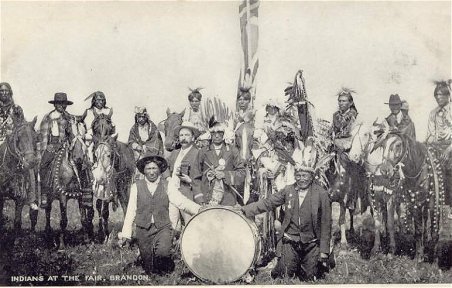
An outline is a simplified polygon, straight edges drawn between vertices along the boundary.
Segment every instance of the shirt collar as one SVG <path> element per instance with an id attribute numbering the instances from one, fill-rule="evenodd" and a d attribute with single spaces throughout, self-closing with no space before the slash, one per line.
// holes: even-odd
<path id="1" fill-rule="evenodd" d="M 157 181 L 151 182 L 146 178 L 146 175 L 144 178 L 146 183 L 149 187 L 150 184 L 151 186 L 156 185 L 160 182 L 161 176 L 160 176 L 155 180 Z"/>

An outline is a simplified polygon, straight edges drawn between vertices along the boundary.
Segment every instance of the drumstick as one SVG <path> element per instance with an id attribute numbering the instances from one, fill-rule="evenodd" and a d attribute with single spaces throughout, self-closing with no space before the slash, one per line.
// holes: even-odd
<path id="1" fill-rule="evenodd" d="M 232 185 L 228 185 L 233 192 L 243 200 L 245 199 L 240 195 L 240 194 Z M 203 163 L 205 164 L 210 168 L 208 169 L 215 170 L 213 167 L 214 166 L 212 166 L 207 163 Z"/>

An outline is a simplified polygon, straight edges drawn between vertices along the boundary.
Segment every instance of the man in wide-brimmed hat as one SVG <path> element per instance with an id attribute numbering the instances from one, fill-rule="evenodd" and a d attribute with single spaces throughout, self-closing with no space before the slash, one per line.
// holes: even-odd
<path id="1" fill-rule="evenodd" d="M 47 194 L 52 187 L 52 183 L 51 176 L 52 172 L 51 165 L 57 153 L 60 149 L 66 149 L 73 137 L 72 129 L 71 128 L 72 122 L 75 122 L 75 117 L 69 114 L 66 110 L 67 106 L 73 104 L 73 102 L 68 100 L 66 93 L 59 92 L 54 95 L 54 99 L 47 102 L 54 105 L 55 109 L 44 116 L 41 122 L 39 140 L 37 149 L 41 157 L 40 171 L 41 187 L 41 206 L 44 208 L 51 203 L 47 203 Z"/>
<path id="2" fill-rule="evenodd" d="M 206 202 L 213 204 L 217 204 L 233 206 L 237 203 L 237 198 L 243 198 L 243 191 L 238 191 L 236 187 L 243 187 L 243 183 L 245 179 L 245 166 L 244 161 L 241 157 L 237 148 L 226 143 L 224 139 L 225 132 L 227 128 L 225 124 L 217 121 L 212 117 L 209 122 L 209 130 L 211 137 L 211 141 L 210 145 L 201 149 L 199 153 L 199 158 L 202 174 L 202 189 Z"/>
<path id="3" fill-rule="evenodd" d="M 402 106 L 403 102 L 398 94 L 391 94 L 389 100 L 390 101 L 384 104 L 388 104 L 391 111 L 391 113 L 387 118 L 386 116 L 386 121 L 389 127 L 389 129 L 398 131 L 414 140 L 416 139 L 415 131 L 415 127 L 410 117 L 406 114 L 402 113 Z"/>
<path id="4" fill-rule="evenodd" d="M 134 156 L 136 161 L 140 159 L 143 155 L 148 154 L 163 155 L 163 142 L 157 127 L 154 123 L 150 118 L 145 107 L 135 107 L 135 123 L 130 130 L 129 135 L 128 141 L 128 145 L 132 148 L 134 152 Z M 137 176 L 142 175 L 138 173 Z"/>
<path id="5" fill-rule="evenodd" d="M 251 217 L 265 212 L 274 210 L 276 207 L 284 205 L 285 211 L 277 241 L 280 248 L 281 254 L 275 267 L 270 274 L 274 278 L 280 278 L 297 276 L 304 281 L 311 281 L 321 277 L 328 266 L 331 252 L 330 242 L 332 221 L 331 216 L 331 203 L 327 191 L 315 182 L 314 177 L 318 170 L 316 159 L 316 151 L 313 145 L 307 145 L 292 155 L 292 159 L 296 163 L 294 173 L 295 183 L 288 185 L 279 191 L 266 198 L 242 207 L 241 209 L 246 216 Z"/>
<path id="6" fill-rule="evenodd" d="M 204 198 L 201 189 L 201 182 L 202 174 L 198 159 L 199 157 L 199 151 L 197 147 L 194 143 L 199 134 L 199 130 L 191 122 L 184 122 L 173 131 L 177 136 L 181 145 L 181 148 L 172 151 L 168 158 L 169 170 L 169 174 L 173 178 L 176 185 L 180 192 L 189 199 L 200 204 L 204 203 Z M 175 220 L 174 223 L 180 223 L 179 211 L 172 210 L 170 216 Z M 190 217 L 188 214 L 181 211 L 186 225 Z M 172 227 L 176 229 L 181 227 Z"/>
<path id="7" fill-rule="evenodd" d="M 173 234 L 171 222 L 169 214 L 169 208 L 171 204 L 184 211 L 191 214 L 196 214 L 201 207 L 181 194 L 174 184 L 172 177 L 168 181 L 162 177 L 162 173 L 168 168 L 168 163 L 163 157 L 156 155 L 149 155 L 138 160 L 137 167 L 140 173 L 144 174 L 145 178 L 136 181 L 131 187 L 130 192 L 130 196 L 122 230 L 119 234 L 119 245 L 122 246 L 127 239 L 131 240 L 133 222 L 136 222 L 136 237 L 138 241 L 138 245 L 144 269 L 146 273 L 152 273 L 163 274 L 171 272 L 174 268 L 174 263 L 171 256 L 171 249 Z"/>

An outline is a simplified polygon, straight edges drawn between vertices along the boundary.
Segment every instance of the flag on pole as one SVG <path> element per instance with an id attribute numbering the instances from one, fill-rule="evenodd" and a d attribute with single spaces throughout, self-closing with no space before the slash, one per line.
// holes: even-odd
<path id="1" fill-rule="evenodd" d="M 259 0 L 243 0 L 239 7 L 239 12 L 241 35 L 241 41 L 243 53 L 243 61 L 239 79 L 239 87 L 251 87 L 252 100 L 251 105 L 253 105 L 256 90 L 255 81 L 259 63 L 257 51 L 258 47 L 258 16 Z"/>

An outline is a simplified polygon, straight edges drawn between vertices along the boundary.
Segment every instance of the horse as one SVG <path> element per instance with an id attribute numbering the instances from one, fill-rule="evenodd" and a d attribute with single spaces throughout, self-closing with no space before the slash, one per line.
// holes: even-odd
<path id="1" fill-rule="evenodd" d="M 185 113 L 185 109 L 180 113 L 175 112 L 171 112 L 169 108 L 166 110 L 167 118 L 161 122 L 163 122 L 163 132 L 164 146 L 166 151 L 170 152 L 172 151 L 180 148 L 180 145 L 178 141 L 178 135 L 175 135 L 174 130 L 175 132 L 176 127 L 181 125 Z"/>
<path id="2" fill-rule="evenodd" d="M 84 242 L 88 243 L 94 239 L 93 225 L 92 222 L 94 215 L 94 211 L 92 205 L 92 189 L 90 188 L 92 176 L 90 175 L 89 164 L 86 154 L 86 146 L 83 140 L 84 134 L 86 130 L 81 121 L 80 123 L 80 117 L 73 117 L 75 118 L 71 123 L 71 131 L 74 136 L 71 142 L 63 144 L 56 152 L 55 158 L 52 163 L 52 182 L 48 190 L 49 204 L 45 209 L 46 220 L 45 229 L 46 236 L 51 234 L 51 216 L 52 204 L 54 200 L 58 200 L 60 207 L 60 217 L 59 250 L 65 250 L 65 245 L 66 231 L 68 222 L 67 213 L 69 199 L 73 199 L 77 200 L 81 217 L 81 222 L 83 229 Z"/>
<path id="3" fill-rule="evenodd" d="M 109 203 L 114 202 L 113 208 L 116 209 L 116 204 L 118 199 L 125 215 L 127 208 L 130 190 L 135 170 L 135 163 L 133 151 L 128 145 L 117 140 L 117 136 L 111 136 L 113 127 L 109 115 L 97 114 L 92 124 L 95 158 L 96 159 L 93 167 L 94 187 L 94 194 L 96 198 L 96 207 L 99 217 L 99 234 L 102 242 L 109 240 L 109 229 L 108 225 L 109 211 Z"/>
<path id="4" fill-rule="evenodd" d="M 38 164 L 38 159 L 36 150 L 37 134 L 34 128 L 37 118 L 35 117 L 31 122 L 23 121 L 15 125 L 11 134 L 6 136 L 5 140 L 0 146 L 0 225 L 0 229 L 3 224 L 3 208 L 5 199 L 9 198 L 15 201 L 15 209 L 14 230 L 17 234 L 22 224 L 22 210 L 25 204 L 28 200 L 28 195 L 27 190 L 37 195 L 36 165 Z M 38 211 L 30 208 L 29 213 L 31 221 L 31 228 L 33 232 L 36 226 Z"/>
<path id="5" fill-rule="evenodd" d="M 433 191 L 435 187 L 432 166 L 436 166 L 437 162 L 429 153 L 425 145 L 412 139 L 397 131 L 390 131 L 374 122 L 373 128 L 367 137 L 369 141 L 361 148 L 363 155 L 364 164 L 369 178 L 369 197 L 375 222 L 375 240 L 371 253 L 376 253 L 381 251 L 380 229 L 384 228 L 389 235 L 389 253 L 394 255 L 396 251 L 395 232 L 396 225 L 395 212 L 401 218 L 406 229 L 409 230 L 412 222 L 414 226 L 415 248 L 415 257 L 419 263 L 424 260 L 424 250 L 425 242 L 430 238 L 435 244 L 437 239 L 437 229 L 428 229 L 428 220 L 431 221 L 430 228 L 434 227 L 439 211 L 434 207 L 437 196 Z M 402 210 L 405 206 L 405 216 Z"/>
<path id="6" fill-rule="evenodd" d="M 341 251 L 346 251 L 348 248 L 348 243 L 346 235 L 346 213 L 348 209 L 350 220 L 349 229 L 350 233 L 354 233 L 354 219 L 356 208 L 361 210 L 357 212 L 363 213 L 366 209 L 368 205 L 367 197 L 366 176 L 364 167 L 359 163 L 353 162 L 349 157 L 350 153 L 342 151 L 337 153 L 331 160 L 329 167 L 326 171 L 326 176 L 328 184 L 328 189 L 331 200 L 334 203 L 339 203 L 340 211 L 338 222 L 340 229 L 340 247 Z M 351 138 L 351 143 L 359 136 L 359 132 L 362 124 L 356 128 L 358 129 L 353 134 Z M 356 203 L 360 203 L 360 207 L 356 207 Z"/>

